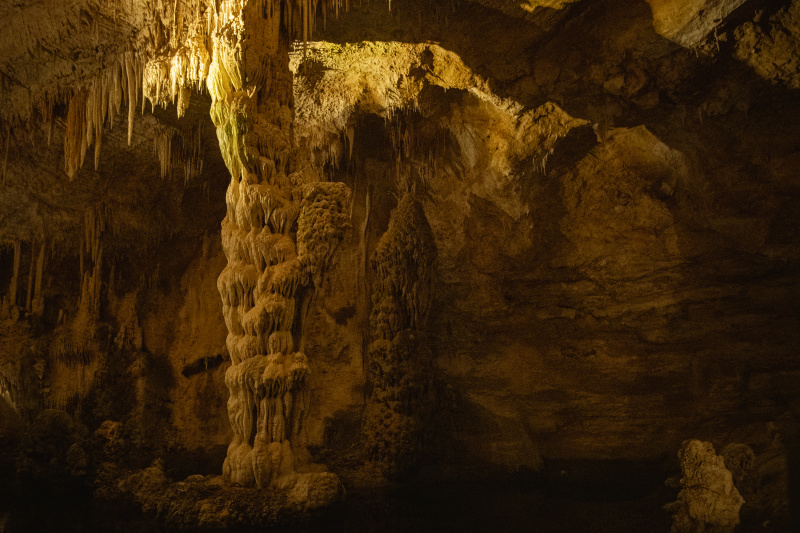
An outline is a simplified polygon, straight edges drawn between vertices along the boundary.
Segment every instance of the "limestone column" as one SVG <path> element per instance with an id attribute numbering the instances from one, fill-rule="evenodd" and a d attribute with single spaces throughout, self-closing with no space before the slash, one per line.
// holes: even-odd
<path id="1" fill-rule="evenodd" d="M 232 364 L 225 377 L 230 393 L 228 412 L 234 435 L 223 468 L 224 478 L 244 486 L 293 487 L 301 470 L 297 457 L 302 457 L 304 423 L 308 405 L 309 357 L 295 349 L 303 330 L 298 317 L 299 291 L 319 276 L 342 236 L 347 223 L 346 206 L 350 195 L 344 184 L 319 181 L 307 160 L 294 146 L 292 74 L 288 67 L 290 42 L 279 0 L 224 0 L 219 7 L 207 84 L 212 97 L 211 116 L 217 130 L 221 151 L 232 178 L 226 194 L 227 214 L 222 223 L 222 241 L 228 264 L 217 281 L 228 331 L 227 344 Z M 286 3 L 283 9 L 291 11 L 291 3 Z"/>

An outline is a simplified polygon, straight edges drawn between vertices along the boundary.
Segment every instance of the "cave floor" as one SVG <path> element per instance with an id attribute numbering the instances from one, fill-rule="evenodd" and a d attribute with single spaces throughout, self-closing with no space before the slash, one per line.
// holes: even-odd
<path id="1" fill-rule="evenodd" d="M 664 486 L 664 469 L 659 466 L 611 462 L 599 464 L 553 463 L 539 474 L 521 473 L 511 476 L 463 476 L 457 481 L 446 482 L 417 480 L 413 483 L 377 488 L 346 474 L 342 477 L 349 487 L 346 502 L 305 523 L 288 525 L 275 531 L 310 532 L 375 532 L 520 531 L 668 532 L 671 519 L 660 507 L 674 498 L 674 492 Z M 93 502 L 61 502 L 54 505 L 52 500 L 46 505 L 17 506 L 8 517 L 4 533 L 51 531 L 76 532 L 103 531 L 125 533 L 173 530 L 131 508 L 102 506 Z"/>
<path id="2" fill-rule="evenodd" d="M 290 524 L 270 531 L 319 533 L 342 532 L 358 533 L 443 532 L 612 532 L 668 532 L 672 521 L 662 505 L 675 500 L 675 491 L 664 485 L 665 478 L 675 473 L 669 464 L 616 461 L 584 462 L 548 462 L 543 472 L 498 476 L 480 476 L 464 473 L 455 481 L 424 481 L 424 474 L 413 482 L 390 486 L 371 484 L 360 471 L 343 472 L 343 480 L 348 489 L 348 497 L 344 503 L 304 522 Z M 45 504 L 19 505 L 13 509 L 0 509 L 0 533 L 19 533 L 59 531 L 80 533 L 97 531 L 122 533 L 167 532 L 176 531 L 141 513 L 134 507 L 52 499 Z M 742 524 L 736 531 L 749 532 L 789 531 L 785 525 L 768 523 L 742 514 Z M 1 521 L 6 517 L 5 530 Z"/>

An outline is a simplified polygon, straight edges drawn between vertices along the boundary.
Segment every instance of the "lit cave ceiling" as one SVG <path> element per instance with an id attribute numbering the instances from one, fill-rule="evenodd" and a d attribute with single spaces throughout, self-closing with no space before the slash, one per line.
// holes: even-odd
<path id="1" fill-rule="evenodd" d="M 426 479 L 447 480 L 522 472 L 556 472 L 577 482 L 620 461 L 644 465 L 677 479 L 725 471 L 712 489 L 727 495 L 702 519 L 681 510 L 693 496 L 676 480 L 652 519 L 631 517 L 619 530 L 655 530 L 674 519 L 674 531 L 691 531 L 700 524 L 751 531 L 764 524 L 788 532 L 798 493 L 791 476 L 800 446 L 800 306 L 800 0 L 450 0 L 371 2 L 259 0 L 1 0 L 0 5 L 0 363 L 0 475 L 14 480 L 1 494 L 24 494 L 29 486 L 85 483 L 124 493 L 177 527 L 255 525 L 325 507 L 349 491 L 385 485 L 422 470 Z M 192 474 L 201 486 L 191 506 L 172 483 Z M 210 505 L 204 495 L 215 484 L 244 491 Z M 708 471 L 686 473 L 690 457 L 708 458 Z M 258 512 L 258 489 L 282 495 Z M 30 445 L 53 430 L 62 445 Z M 603 531 L 562 517 L 559 527 Z"/>

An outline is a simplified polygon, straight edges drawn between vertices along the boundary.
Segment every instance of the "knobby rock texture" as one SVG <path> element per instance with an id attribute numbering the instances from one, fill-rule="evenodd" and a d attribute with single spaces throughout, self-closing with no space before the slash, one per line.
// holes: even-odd
<path id="1" fill-rule="evenodd" d="M 176 527 L 259 526 L 338 502 L 347 487 L 386 485 L 416 474 L 443 480 L 539 471 L 578 476 L 589 465 L 630 463 L 698 482 L 673 483 L 654 511 L 675 528 L 791 529 L 793 475 L 799 462 L 800 292 L 800 0 L 495 0 L 358 2 L 290 0 L 6 0 L 0 4 L 0 470 L 0 497 L 50 490 L 132 499 Z M 725 503 L 693 492 L 705 486 Z M 261 494 L 271 494 L 270 504 L 256 512 Z"/>

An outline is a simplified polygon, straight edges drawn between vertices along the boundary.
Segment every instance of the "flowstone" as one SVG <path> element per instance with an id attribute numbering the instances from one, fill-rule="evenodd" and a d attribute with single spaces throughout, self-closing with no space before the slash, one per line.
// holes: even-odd
<path id="1" fill-rule="evenodd" d="M 291 487 L 286 489 L 261 489 L 254 487 L 242 487 L 227 482 L 220 476 L 208 476 L 194 475 L 181 482 L 173 483 L 166 477 L 159 461 L 150 467 L 128 476 L 119 483 L 120 489 L 132 495 L 146 513 L 154 515 L 169 528 L 180 530 L 214 530 L 218 531 L 241 528 L 262 528 L 303 519 L 341 499 L 343 495 L 341 483 L 334 474 L 325 472 L 311 473 L 299 475 Z"/>
<path id="2" fill-rule="evenodd" d="M 217 27 L 212 37 L 214 44 L 207 85 L 212 98 L 211 113 L 231 180 L 226 194 L 227 214 L 222 223 L 222 244 L 229 263 L 217 280 L 228 334 L 226 345 L 232 361 L 225 380 L 230 393 L 227 409 L 234 435 L 223 466 L 223 479 L 233 485 L 270 489 L 271 498 L 303 499 L 314 493 L 314 505 L 323 505 L 339 499 L 344 492 L 335 475 L 319 473 L 320 467 L 308 464 L 304 433 L 309 397 L 310 360 L 300 349 L 303 331 L 299 309 L 305 287 L 321 280 L 324 269 L 346 230 L 349 191 L 344 184 L 319 181 L 306 156 L 294 147 L 292 74 L 288 66 L 289 35 L 281 33 L 281 2 L 255 2 L 228 0 L 221 7 L 228 20 Z"/>

